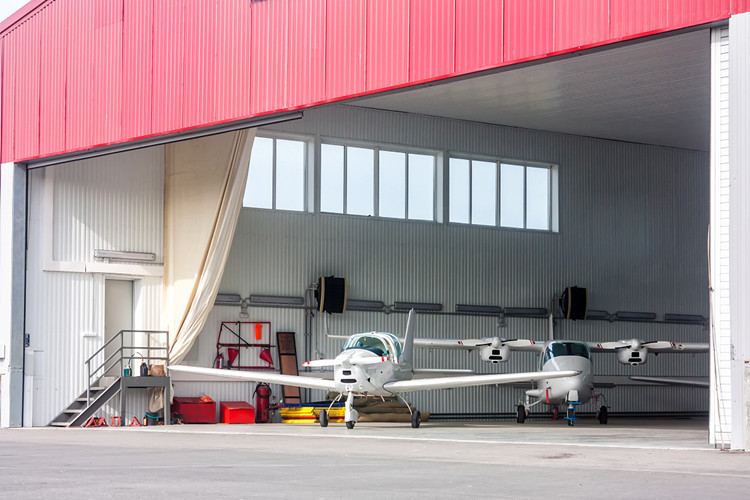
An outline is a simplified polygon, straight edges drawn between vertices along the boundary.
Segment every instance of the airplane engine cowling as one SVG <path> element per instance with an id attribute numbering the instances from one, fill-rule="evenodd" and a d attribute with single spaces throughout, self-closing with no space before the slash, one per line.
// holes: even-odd
<path id="1" fill-rule="evenodd" d="M 642 347 L 639 349 L 635 349 L 626 347 L 619 350 L 618 353 L 618 361 L 623 364 L 634 366 L 638 366 L 644 364 L 647 360 L 648 348 Z"/>
<path id="2" fill-rule="evenodd" d="M 497 347 L 487 346 L 481 348 L 481 356 L 483 361 L 488 362 L 495 364 L 508 361 L 511 351 L 509 346 L 501 346 Z"/>

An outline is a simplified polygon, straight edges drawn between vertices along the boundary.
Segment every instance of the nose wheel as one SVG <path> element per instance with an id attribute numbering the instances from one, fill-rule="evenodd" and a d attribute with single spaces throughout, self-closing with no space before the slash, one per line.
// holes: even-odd
<path id="1" fill-rule="evenodd" d="M 601 425 L 606 425 L 608 421 L 608 408 L 605 406 L 601 406 L 598 413 L 598 419 Z"/>
<path id="2" fill-rule="evenodd" d="M 524 423 L 526 416 L 526 409 L 524 405 L 518 405 L 517 408 L 517 423 L 521 424 Z"/>

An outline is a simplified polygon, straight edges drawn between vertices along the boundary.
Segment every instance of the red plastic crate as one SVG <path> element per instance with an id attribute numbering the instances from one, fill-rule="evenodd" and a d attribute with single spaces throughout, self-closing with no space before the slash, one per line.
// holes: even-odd
<path id="1" fill-rule="evenodd" d="M 179 414 L 183 415 L 182 420 L 183 423 L 216 423 L 216 403 L 212 401 L 208 402 L 201 401 L 200 397 L 174 397 L 171 407 L 171 416 Z"/>
<path id="2" fill-rule="evenodd" d="M 229 402 L 220 402 L 220 421 L 223 423 L 235 424 L 244 423 L 255 423 L 255 408 L 247 402 L 241 401 L 231 401 Z"/>

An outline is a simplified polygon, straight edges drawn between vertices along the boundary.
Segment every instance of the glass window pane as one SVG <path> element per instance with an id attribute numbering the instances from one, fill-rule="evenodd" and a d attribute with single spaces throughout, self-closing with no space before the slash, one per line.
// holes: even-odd
<path id="1" fill-rule="evenodd" d="M 501 164 L 501 198 L 500 202 L 501 218 L 500 224 L 505 227 L 524 228 L 524 167 L 519 165 Z"/>
<path id="2" fill-rule="evenodd" d="M 347 214 L 374 216 L 374 150 L 366 148 L 347 147 Z"/>
<path id="3" fill-rule="evenodd" d="M 496 181 L 497 177 L 496 164 L 493 162 L 477 161 L 471 161 L 471 168 L 472 199 L 471 208 L 471 223 L 481 225 L 496 225 Z"/>
<path id="4" fill-rule="evenodd" d="M 276 208 L 282 210 L 291 210 L 300 211 L 304 210 L 305 150 L 305 145 L 303 141 L 284 140 L 278 139 L 276 143 Z"/>
<path id="5" fill-rule="evenodd" d="M 404 153 L 385 151 L 379 151 L 379 216 L 383 217 L 404 218 L 406 199 L 405 193 L 406 187 L 406 156 Z"/>
<path id="6" fill-rule="evenodd" d="M 416 220 L 434 220 L 434 186 L 435 164 L 435 157 L 430 155 L 416 154 L 409 154 L 409 163 L 408 174 L 409 182 L 408 205 L 408 218 Z"/>
<path id="7" fill-rule="evenodd" d="M 253 144 L 246 187 L 243 199 L 243 206 L 248 207 L 265 208 L 272 209 L 273 181 L 273 139 L 260 137 L 256 137 Z"/>
<path id="8" fill-rule="evenodd" d="M 469 160 L 462 159 L 450 158 L 449 163 L 449 222 L 469 223 L 469 197 L 470 193 L 469 186 L 470 173 Z"/>
<path id="9" fill-rule="evenodd" d="M 320 206 L 321 212 L 338 213 L 344 213 L 344 147 L 337 145 L 321 144 L 321 163 Z"/>
<path id="10" fill-rule="evenodd" d="M 550 198 L 549 194 L 550 184 L 550 177 L 548 168 L 530 167 L 526 167 L 526 227 L 532 229 L 549 230 L 549 206 Z"/>

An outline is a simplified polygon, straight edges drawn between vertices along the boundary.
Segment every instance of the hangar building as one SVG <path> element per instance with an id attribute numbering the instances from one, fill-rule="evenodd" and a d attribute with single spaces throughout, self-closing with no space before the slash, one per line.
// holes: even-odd
<path id="1" fill-rule="evenodd" d="M 656 415 L 709 414 L 709 442 L 723 448 L 748 448 L 748 265 L 746 213 L 750 181 L 742 166 L 748 164 L 750 41 L 750 2 L 739 0 L 196 0 L 33 0 L 0 26 L 1 84 L 0 177 L 0 426 L 47 426 L 92 385 L 91 371 L 112 355 L 136 372 L 144 359 L 163 356 L 171 363 L 210 367 L 233 355 L 235 366 L 278 369 L 277 332 L 294 332 L 298 360 L 335 356 L 341 344 L 325 335 L 374 330 L 403 332 L 409 306 L 419 309 L 418 336 L 439 338 L 565 338 L 596 342 L 632 339 L 711 343 L 709 353 L 682 356 L 664 355 L 632 368 L 605 354 L 594 361 L 611 413 Z M 438 418 L 492 418 L 511 413 L 523 391 L 511 385 L 414 394 L 413 403 Z M 536 359 L 518 352 L 502 365 L 486 364 L 474 353 L 424 349 L 415 361 L 426 368 L 461 368 L 483 372 L 535 370 Z M 186 378 L 173 380 L 175 396 L 207 395 L 216 401 L 249 400 L 255 384 Z M 321 276 L 346 278 L 348 307 L 344 314 L 320 314 L 314 294 Z M 558 295 L 570 285 L 587 288 L 589 316 L 576 322 L 561 315 Z M 654 385 L 629 379 L 633 375 L 710 379 L 710 388 Z M 144 391 L 121 393 L 126 419 L 149 408 Z M 230 352 L 223 328 L 234 325 L 252 338 Z M 310 390 L 302 398 L 315 401 L 326 396 Z"/>

